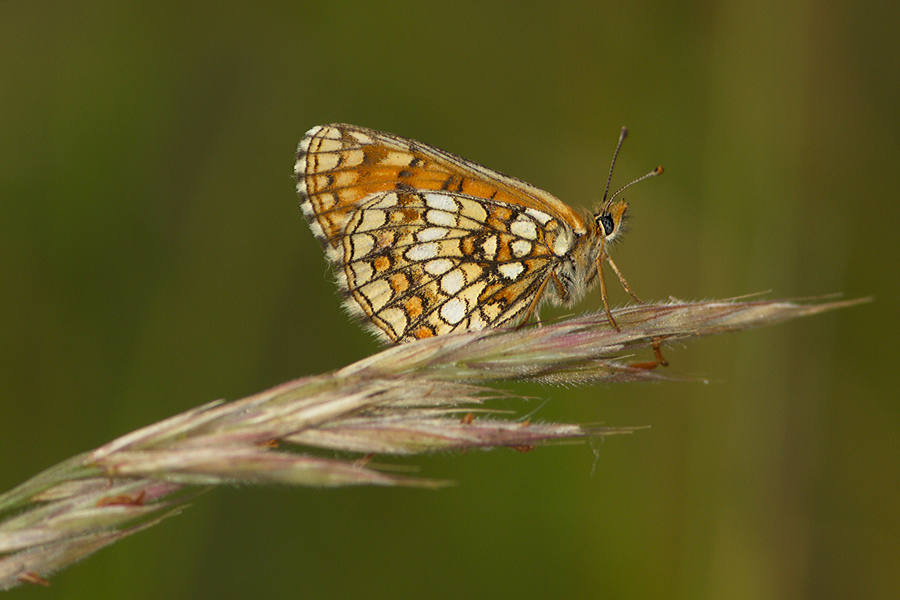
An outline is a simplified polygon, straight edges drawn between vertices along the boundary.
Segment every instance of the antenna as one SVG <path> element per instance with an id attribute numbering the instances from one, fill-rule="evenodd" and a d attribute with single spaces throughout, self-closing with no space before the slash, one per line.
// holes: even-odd
<path id="1" fill-rule="evenodd" d="M 662 166 L 657 166 L 654 170 L 642 176 L 641 176 L 627 184 L 614 193 L 612 197 L 610 197 L 609 202 L 610 204 L 614 199 L 618 194 L 635 184 L 652 177 L 662 174 L 664 170 Z"/>
<path id="2" fill-rule="evenodd" d="M 610 187 L 611 179 L 618 154 L 623 143 L 628 133 L 627 128 L 623 126 L 620 131 L 619 139 L 612 159 L 605 191 L 601 202 L 601 206 L 605 205 Z"/>
<path id="3" fill-rule="evenodd" d="M 610 205 L 612 202 L 621 192 L 635 184 L 646 179 L 662 174 L 664 170 L 662 166 L 658 166 L 652 171 L 632 181 L 619 189 L 607 200 L 610 187 L 613 170 L 620 150 L 624 141 L 627 136 L 628 132 L 627 128 L 623 126 L 621 130 L 618 142 L 612 159 L 605 191 L 601 205 L 601 212 Z"/>

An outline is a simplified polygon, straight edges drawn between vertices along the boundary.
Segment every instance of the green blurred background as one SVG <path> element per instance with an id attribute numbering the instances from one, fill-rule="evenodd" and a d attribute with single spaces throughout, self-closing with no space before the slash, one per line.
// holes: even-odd
<path id="1" fill-rule="evenodd" d="M 536 419 L 652 426 L 649 430 L 595 444 L 428 457 L 396 462 L 459 484 L 448 490 L 235 488 L 204 494 L 184 513 L 55 576 L 51 589 L 18 589 L 9 597 L 166 598 L 900 598 L 900 415 L 895 380 L 898 335 L 897 166 L 900 161 L 900 10 L 897 3 L 816 2 L 426 3 L 293 2 L 251 3 L 5 2 L 0 5 L 0 488 L 6 490 L 60 460 L 167 416 L 217 398 L 235 399 L 302 375 L 329 371 L 377 351 L 376 342 L 344 317 L 318 245 L 299 216 L 291 173 L 298 139 L 313 125 L 341 120 L 417 138 L 529 181 L 576 205 L 590 206 L 599 198 L 620 125 L 632 130 L 615 175 L 619 185 L 663 163 L 667 175 L 630 190 L 631 231 L 613 255 L 636 292 L 644 298 L 722 298 L 770 290 L 768 297 L 875 296 L 874 303 L 780 326 L 700 341 L 666 351 L 671 373 L 709 378 L 710 382 L 559 388 L 520 388 L 540 400 L 498 402 Z M 578 310 L 599 308 L 596 290 Z"/>

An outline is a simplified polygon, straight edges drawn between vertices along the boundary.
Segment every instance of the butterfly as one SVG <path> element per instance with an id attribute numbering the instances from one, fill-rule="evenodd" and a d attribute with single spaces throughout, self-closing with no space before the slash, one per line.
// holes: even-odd
<path id="1" fill-rule="evenodd" d="M 661 166 L 630 183 L 608 198 L 612 169 L 628 130 L 622 128 L 603 198 L 595 213 L 577 211 L 543 190 L 432 146 L 392 134 L 346 124 L 329 124 L 311 128 L 299 144 L 294 171 L 302 212 L 333 268 L 348 311 L 361 319 L 366 327 L 384 341 L 400 343 L 449 333 L 524 323 L 546 302 L 566 306 L 576 303 L 599 280 L 604 307 L 611 325 L 618 328 L 610 310 L 602 266 L 607 261 L 625 290 L 639 302 L 607 251 L 621 235 L 628 205 L 615 197 L 632 184 L 663 172 Z"/>

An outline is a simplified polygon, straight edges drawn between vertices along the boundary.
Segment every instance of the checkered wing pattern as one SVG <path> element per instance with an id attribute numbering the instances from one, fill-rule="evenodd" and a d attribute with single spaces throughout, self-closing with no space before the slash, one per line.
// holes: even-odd
<path id="1" fill-rule="evenodd" d="M 384 340 L 403 342 L 453 332 L 517 323 L 531 314 L 542 299 L 567 300 L 568 291 L 559 278 L 561 263 L 570 260 L 575 243 L 591 231 L 592 222 L 546 192 L 436 148 L 405 138 L 350 125 L 337 124 L 313 127 L 300 143 L 295 170 L 302 211 L 334 268 L 339 285 L 346 296 L 345 305 Z"/>

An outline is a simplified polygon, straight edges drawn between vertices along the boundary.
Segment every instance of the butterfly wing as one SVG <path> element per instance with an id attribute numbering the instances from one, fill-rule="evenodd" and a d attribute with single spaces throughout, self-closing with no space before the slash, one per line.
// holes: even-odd
<path id="1" fill-rule="evenodd" d="M 339 286 L 347 295 L 346 306 L 372 326 L 373 331 L 391 341 L 400 342 L 452 332 L 513 323 L 526 315 L 564 253 L 571 247 L 578 227 L 584 228 L 582 217 L 552 196 L 532 186 L 430 146 L 393 135 L 347 125 L 328 125 L 311 129 L 301 143 L 295 168 L 302 211 L 336 271 Z"/>

